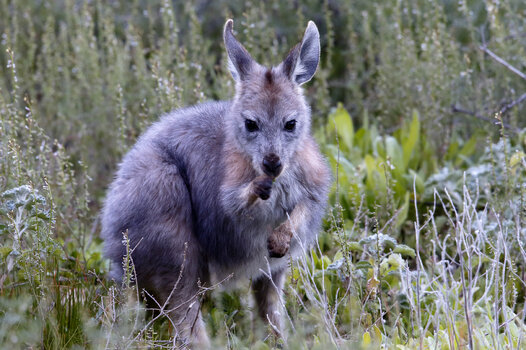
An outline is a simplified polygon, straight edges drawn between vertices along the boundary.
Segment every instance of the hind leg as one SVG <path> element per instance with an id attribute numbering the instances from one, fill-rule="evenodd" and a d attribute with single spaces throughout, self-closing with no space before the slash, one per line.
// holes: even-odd
<path id="1" fill-rule="evenodd" d="M 283 327 L 283 315 L 285 311 L 282 306 L 282 291 L 284 283 L 285 269 L 280 269 L 271 273 L 272 279 L 271 281 L 267 276 L 262 276 L 252 282 L 252 287 L 258 309 L 258 313 L 265 323 L 269 324 L 274 332 L 278 337 L 282 337 Z"/>
<path id="2" fill-rule="evenodd" d="M 178 210 L 169 217 L 162 217 L 155 222 L 151 222 L 147 230 L 142 231 L 142 237 L 138 235 L 132 237 L 138 242 L 134 246 L 132 257 L 135 265 L 139 287 L 152 296 L 154 300 L 148 304 L 154 314 L 160 314 L 169 318 L 174 330 L 178 342 L 185 344 L 203 344 L 199 347 L 205 347 L 208 339 L 200 314 L 200 298 L 203 293 L 201 285 L 207 286 L 208 282 L 207 264 L 200 252 L 198 243 L 192 233 L 192 225 L 182 211 Z"/>
<path id="3" fill-rule="evenodd" d="M 201 349 L 205 349 L 209 348 L 210 344 L 205 325 L 202 319 L 200 308 L 201 304 L 198 297 L 190 298 L 190 303 L 182 303 L 178 301 L 174 303 L 170 303 L 169 312 L 168 316 L 175 327 L 177 340 L 183 344 L 191 346 L 192 348 Z"/>
<path id="4" fill-rule="evenodd" d="M 163 268 L 158 268 L 154 276 L 152 276 L 152 281 L 159 297 L 156 305 L 169 319 L 174 328 L 177 341 L 185 345 L 201 349 L 209 347 L 209 341 L 204 323 L 201 316 L 200 308 L 201 304 L 200 300 L 203 292 L 199 283 L 207 284 L 207 274 L 200 266 L 200 261 L 195 261 L 198 256 L 197 247 L 190 247 L 186 245 L 187 250 L 185 256 L 185 260 L 181 266 L 177 268 L 173 266 L 163 266 Z"/>

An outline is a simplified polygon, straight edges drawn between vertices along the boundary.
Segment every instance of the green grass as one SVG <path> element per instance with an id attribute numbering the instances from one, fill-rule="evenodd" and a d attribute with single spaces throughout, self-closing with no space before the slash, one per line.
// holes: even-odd
<path id="1" fill-rule="evenodd" d="M 275 65 L 299 39 L 309 18 L 318 23 L 322 36 L 322 65 L 305 92 L 313 107 L 314 133 L 333 169 L 335 182 L 330 197 L 330 207 L 317 248 L 291 265 L 284 298 L 288 348 L 349 348 L 438 349 L 468 348 L 516 349 L 525 348 L 526 184 L 526 102 L 513 104 L 526 92 L 525 81 L 509 67 L 526 72 L 526 4 L 519 0 L 504 0 L 499 2 L 418 0 L 401 2 L 343 1 L 197 2 L 143 1 L 63 1 L 45 2 L 0 0 L 0 347 L 5 348 L 123 348 L 172 347 L 174 334 L 162 313 L 155 319 L 146 313 L 132 284 L 117 286 L 105 278 L 108 262 L 103 258 L 97 215 L 119 160 L 151 122 L 172 109 L 210 99 L 227 99 L 233 95 L 233 83 L 226 68 L 221 32 L 225 19 L 233 16 L 239 38 L 259 62 Z M 203 310 L 208 330 L 216 347 L 265 349 L 277 346 L 256 319 L 248 285 L 235 292 L 214 291 L 205 296 Z M 484 52 L 486 47 L 506 62 L 501 64 Z"/>

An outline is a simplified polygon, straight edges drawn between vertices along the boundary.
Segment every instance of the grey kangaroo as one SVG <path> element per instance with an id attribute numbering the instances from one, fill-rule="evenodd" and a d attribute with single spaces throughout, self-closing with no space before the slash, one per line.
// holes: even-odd
<path id="1" fill-rule="evenodd" d="M 167 302 L 169 314 L 181 342 L 206 347 L 208 339 L 200 311 L 199 291 L 232 275 L 231 280 L 250 279 L 259 315 L 280 335 L 282 324 L 281 291 L 288 262 L 315 241 L 324 214 L 331 178 L 327 165 L 310 133 L 311 122 L 310 111 L 300 86 L 310 80 L 317 69 L 320 53 L 319 33 L 315 23 L 309 22 L 302 40 L 277 67 L 266 68 L 255 61 L 233 35 L 233 20 L 227 20 L 224 29 L 224 41 L 228 55 L 230 71 L 235 81 L 235 97 L 230 101 L 209 102 L 177 110 L 164 116 L 147 130 L 125 157 L 108 192 L 102 215 L 102 236 L 105 241 L 105 253 L 112 263 L 111 276 L 118 281 L 123 275 L 122 262 L 127 250 L 123 243 L 123 234 L 128 234 L 138 287 L 145 290 L 161 304 Z"/>

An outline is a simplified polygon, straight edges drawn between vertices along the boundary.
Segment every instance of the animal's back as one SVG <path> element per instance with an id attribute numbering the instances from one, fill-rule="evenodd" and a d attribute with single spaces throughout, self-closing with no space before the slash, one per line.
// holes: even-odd
<path id="1" fill-rule="evenodd" d="M 138 279 L 144 287 L 155 282 L 150 281 L 144 282 L 164 268 L 171 272 L 183 263 L 181 253 L 184 249 L 188 253 L 199 254 L 196 232 L 197 220 L 192 196 L 197 184 L 205 190 L 214 190 L 215 185 L 204 183 L 210 179 L 218 179 L 221 172 L 221 147 L 224 138 L 223 116 L 230 102 L 211 102 L 171 112 L 149 128 L 125 157 L 119 168 L 116 178 L 110 187 L 102 215 L 102 235 L 106 242 L 105 249 L 112 262 L 112 276 L 119 279 L 123 271 L 122 262 L 127 249 L 123 243 L 123 232 L 128 235 Z"/>

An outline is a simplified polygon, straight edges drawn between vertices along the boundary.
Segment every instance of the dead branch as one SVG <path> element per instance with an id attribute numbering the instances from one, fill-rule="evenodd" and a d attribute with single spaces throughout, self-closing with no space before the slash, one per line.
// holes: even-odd
<path id="1" fill-rule="evenodd" d="M 493 123 L 497 125 L 501 125 L 508 130 L 514 133 L 518 133 L 521 131 L 507 123 L 502 121 L 496 118 L 492 118 L 484 116 L 474 111 L 468 110 L 456 105 L 452 105 L 450 110 L 454 113 L 459 113 L 468 115 L 476 117 L 478 119 Z M 494 115 L 502 115 L 506 112 L 512 107 L 521 102 L 526 98 L 526 93 L 520 97 L 521 101 L 516 100 L 511 103 L 507 105 L 502 109 L 495 113 Z M 505 108 L 510 105 L 511 107 Z"/>
<path id="2" fill-rule="evenodd" d="M 526 80 L 526 74 L 525 74 L 505 60 L 503 59 L 487 48 L 485 44 L 481 46 L 480 45 L 480 49 L 486 53 L 492 58 L 499 63 L 503 65 L 511 71 L 518 75 L 518 76 Z"/>
<path id="3" fill-rule="evenodd" d="M 517 99 L 503 106 L 499 112 L 500 115 L 504 115 L 508 110 L 519 104 L 525 100 L 526 100 L 526 93 L 524 93 Z"/>
<path id="4" fill-rule="evenodd" d="M 493 117 L 487 117 L 480 114 L 474 111 L 467 110 L 463 108 L 456 105 L 452 105 L 451 109 L 453 113 L 460 113 L 470 115 L 482 120 L 498 124 L 500 124 L 505 128 L 515 133 L 520 131 L 509 124 L 504 122 L 501 117 L 504 115 L 512 108 L 526 100 L 526 92 L 517 99 L 505 105 L 499 110 L 493 114 Z M 499 56 L 489 49 L 488 50 L 487 46 L 485 42 L 480 47 L 481 50 L 487 54 L 493 59 L 504 66 L 511 71 L 520 77 L 526 80 L 526 74 L 522 72 L 511 64 Z"/>

